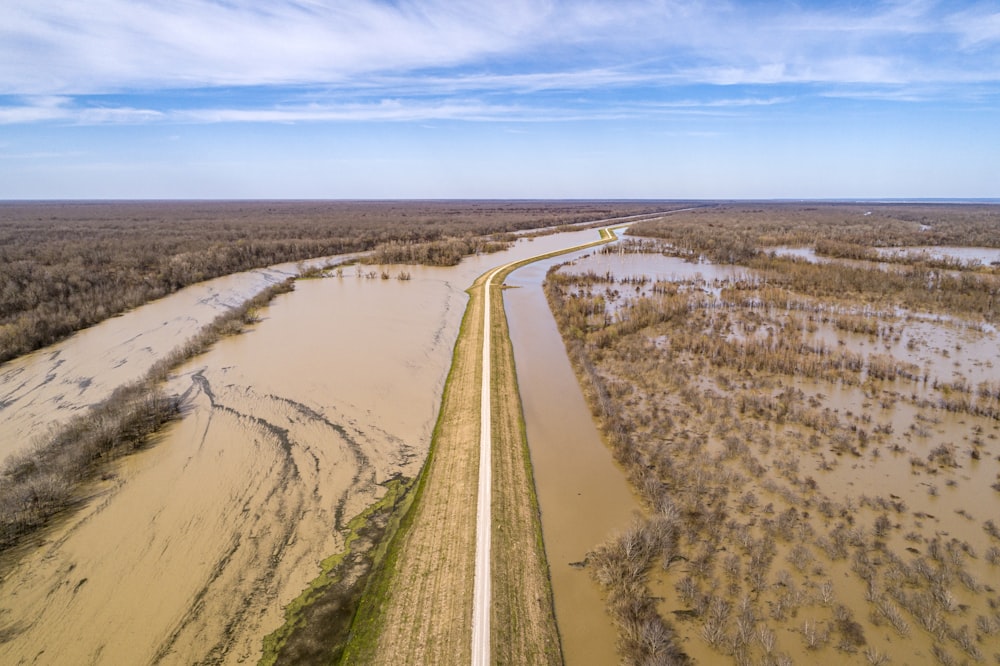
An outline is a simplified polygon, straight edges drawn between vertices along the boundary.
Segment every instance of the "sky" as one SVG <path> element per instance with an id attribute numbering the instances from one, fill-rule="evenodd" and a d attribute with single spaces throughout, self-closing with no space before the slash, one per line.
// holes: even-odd
<path id="1" fill-rule="evenodd" d="M 595 0 L 3 0 L 0 4 L 0 199 L 336 198 L 343 199 L 482 198 L 665 199 L 1000 198 L 1000 1 L 984 1 Z"/>

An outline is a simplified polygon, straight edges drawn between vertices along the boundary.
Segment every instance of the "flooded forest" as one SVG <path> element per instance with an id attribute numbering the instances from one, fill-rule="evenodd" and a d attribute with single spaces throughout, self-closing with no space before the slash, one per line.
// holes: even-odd
<path id="1" fill-rule="evenodd" d="M 627 240 L 551 270 L 545 287 L 578 375 L 607 442 L 645 506 L 643 513 L 590 553 L 587 563 L 617 627 L 619 656 L 627 663 L 982 663 L 1000 661 L 1000 379 L 999 361 L 1000 215 L 990 207 L 788 206 L 705 208 L 632 225 Z"/>

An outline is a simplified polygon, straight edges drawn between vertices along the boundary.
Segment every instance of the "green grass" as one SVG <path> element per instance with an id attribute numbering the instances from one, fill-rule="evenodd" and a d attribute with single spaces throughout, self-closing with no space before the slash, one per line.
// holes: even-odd
<path id="1" fill-rule="evenodd" d="M 343 550 L 328 557 L 321 562 L 320 573 L 299 596 L 285 608 L 285 624 L 264 638 L 262 657 L 259 662 L 259 666 L 271 666 L 278 663 L 281 653 L 295 633 L 306 626 L 310 609 L 334 586 L 342 583 L 345 574 L 350 573 L 344 566 L 345 560 L 355 554 L 355 545 L 378 513 L 393 512 L 400 503 L 405 501 L 405 496 L 412 484 L 411 479 L 397 478 L 385 484 L 386 492 L 382 499 L 370 506 L 350 521 L 347 526 L 347 534 Z M 331 655 L 336 655 L 343 647 L 343 638 L 326 647 Z M 377 560 L 380 554 L 378 547 L 369 556 L 371 560 Z M 346 628 L 341 632 L 333 632 L 347 634 Z M 322 627 L 329 632 L 331 627 Z"/>

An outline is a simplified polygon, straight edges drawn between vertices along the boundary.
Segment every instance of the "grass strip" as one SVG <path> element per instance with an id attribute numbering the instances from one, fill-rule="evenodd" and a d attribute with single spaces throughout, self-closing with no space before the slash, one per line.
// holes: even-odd
<path id="1" fill-rule="evenodd" d="M 413 480 L 397 477 L 384 484 L 386 491 L 384 496 L 349 522 L 343 550 L 328 557 L 321 562 L 320 573 L 299 596 L 285 608 L 285 623 L 263 639 L 263 653 L 259 666 L 272 666 L 277 663 L 322 664 L 337 663 L 343 654 L 354 614 L 373 566 L 384 555 L 385 547 L 384 535 L 396 529 L 402 506 L 406 503 Z"/>
<path id="2" fill-rule="evenodd" d="M 494 565 L 494 586 L 501 591 L 500 610 L 494 609 L 493 642 L 497 663 L 561 663 L 562 657 L 552 604 L 551 589 L 531 466 L 502 300 L 498 298 L 491 319 L 491 334 L 499 344 L 492 347 L 502 356 L 493 364 L 502 371 L 504 379 L 493 378 L 494 400 L 501 399 L 506 421 L 502 458 L 509 474 L 519 467 L 520 483 L 510 487 L 502 483 L 495 484 L 495 492 L 502 493 L 500 515 L 494 539 L 501 552 L 501 569 L 517 575 L 500 574 Z M 393 590 L 403 584 L 400 559 L 409 540 L 429 483 L 446 483 L 454 480 L 432 478 L 431 473 L 442 444 L 442 425 L 455 418 L 468 418 L 469 405 L 464 405 L 464 414 L 453 414 L 453 395 L 456 391 L 456 369 L 469 362 L 467 356 L 477 356 L 481 346 L 478 328 L 479 311 L 476 306 L 482 297 L 483 275 L 469 288 L 470 300 L 463 317 L 427 459 L 412 490 L 412 501 L 405 503 L 398 529 L 387 537 L 386 553 L 379 560 L 363 595 L 340 664 L 376 663 L 380 641 L 388 630 L 388 607 L 392 602 Z M 498 289 L 509 273 L 529 263 L 607 243 L 618 238 L 612 230 L 602 229 L 598 241 L 518 261 L 506 267 L 494 282 Z M 523 586 L 525 563 L 523 548 L 530 543 L 534 552 L 529 567 L 536 579 L 533 587 Z M 510 530 L 510 518 L 518 515 L 518 529 Z M 535 606 L 529 617 L 521 613 L 526 606 Z M 474 464 L 470 471 L 474 488 L 477 471 Z M 471 373 L 462 372 L 463 382 L 474 378 Z M 528 588 L 533 596 L 529 599 L 523 595 Z"/>
<path id="3" fill-rule="evenodd" d="M 358 607 L 351 629 L 349 640 L 341 658 L 341 664 L 374 663 L 380 638 L 386 630 L 387 620 L 386 611 L 391 592 L 400 582 L 401 573 L 399 563 L 403 548 L 413 528 L 416 516 L 429 481 L 430 470 L 439 451 L 444 423 L 447 417 L 445 406 L 449 404 L 455 388 L 457 370 L 464 360 L 460 355 L 463 340 L 477 331 L 469 332 L 473 324 L 472 309 L 473 288 L 469 288 L 470 301 L 463 316 L 452 357 L 452 362 L 442 393 L 442 406 L 433 430 L 428 455 L 406 501 L 400 507 L 400 515 L 396 529 L 387 535 L 382 556 L 378 558 Z"/>

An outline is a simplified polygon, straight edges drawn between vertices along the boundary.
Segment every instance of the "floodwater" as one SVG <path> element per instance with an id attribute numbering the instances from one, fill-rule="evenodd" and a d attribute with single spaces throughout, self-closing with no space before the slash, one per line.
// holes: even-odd
<path id="1" fill-rule="evenodd" d="M 659 254 L 619 252 L 601 252 L 597 251 L 582 257 L 573 265 L 560 269 L 567 274 L 576 274 L 592 271 L 600 275 L 610 272 L 620 279 L 635 276 L 647 276 L 652 282 L 661 281 L 672 282 L 695 279 L 702 279 L 708 281 L 729 279 L 750 273 L 748 269 L 732 266 L 715 264 L 703 261 L 694 262 Z"/>
<path id="2" fill-rule="evenodd" d="M 75 415 L 107 398 L 117 387 L 141 379 L 155 363 L 223 312 L 242 303 L 266 287 L 299 273 L 299 264 L 289 263 L 222 277 L 197 284 L 76 333 L 64 341 L 0 365 L 0 465 L 12 454 L 26 451 L 36 438 L 63 424 Z M 303 266 L 324 265 L 329 261 L 345 261 L 350 256 L 303 261 Z"/>
<path id="3" fill-rule="evenodd" d="M 262 637 L 282 623 L 281 611 L 318 573 L 319 560 L 343 548 L 343 524 L 381 496 L 380 484 L 393 474 L 415 475 L 425 455 L 465 300 L 462 288 L 442 278 L 442 271 L 409 266 L 411 281 L 361 279 L 351 276 L 298 282 L 295 291 L 277 298 L 251 333 L 225 339 L 180 369 L 167 389 L 185 395 L 186 417 L 163 432 L 156 446 L 121 461 L 112 480 L 95 489 L 96 499 L 47 534 L 45 542 L 22 557 L 0 584 L 4 623 L 13 636 L 0 646 L 0 661 L 15 663 L 44 651 L 43 663 L 236 663 L 259 658 Z"/>
<path id="4" fill-rule="evenodd" d="M 932 539 L 957 540 L 974 553 L 965 565 L 973 581 L 995 581 L 995 567 L 979 557 L 996 543 L 985 533 L 984 524 L 1000 515 L 998 436 L 1000 424 L 987 418 L 937 409 L 935 383 L 997 381 L 994 364 L 1000 344 L 996 328 L 974 321 L 901 311 L 879 313 L 869 309 L 868 313 L 879 320 L 880 336 L 847 333 L 817 319 L 806 338 L 865 355 L 886 354 L 916 367 L 929 378 L 927 382 L 902 379 L 862 387 L 781 376 L 771 390 L 775 393 L 788 386 L 802 390 L 819 409 L 831 411 L 843 432 L 886 432 L 847 455 L 828 446 L 813 448 L 804 446 L 809 431 L 796 426 L 771 424 L 770 446 L 756 455 L 779 485 L 787 469 L 793 477 L 814 479 L 821 493 L 849 511 L 846 515 L 869 523 L 881 509 L 870 508 L 889 499 L 901 501 L 904 508 L 890 514 L 893 524 L 887 540 L 904 561 L 927 552 Z M 868 633 L 869 644 L 898 663 L 929 660 L 933 641 L 922 629 L 900 641 L 882 625 L 868 624 L 867 589 L 844 563 L 820 558 L 801 576 L 793 575 L 793 582 L 804 590 L 816 588 L 820 580 L 834 581 L 837 599 L 855 611 Z M 585 258 L 566 272 L 610 272 L 620 278 L 644 275 L 661 280 L 717 279 L 726 277 L 709 265 L 692 265 L 685 274 L 673 259 L 656 255 L 622 255 L 614 254 Z M 825 658 L 806 650 L 797 630 L 805 619 L 822 618 L 827 611 L 807 603 L 800 617 L 779 625 L 778 646 L 798 664 Z M 992 613 L 992 587 L 977 586 L 975 590 L 951 587 L 964 615 L 954 620 L 955 626 Z M 685 650 L 700 663 L 718 659 L 701 637 L 699 623 L 678 623 Z M 685 609 L 674 601 L 673 585 L 681 574 L 664 574 L 652 587 L 666 599 L 660 613 Z M 984 653 L 993 654 L 997 644 L 995 631 L 978 639 Z M 951 450 L 953 463 L 934 463 L 934 450 Z M 767 325 L 779 326 L 786 314 L 775 311 Z M 825 532 L 833 525 L 813 516 L 814 527 Z M 791 543 L 781 547 L 776 561 L 783 564 Z"/>
<path id="5" fill-rule="evenodd" d="M 616 531 L 626 530 L 633 514 L 641 509 L 622 472 L 598 433 L 569 360 L 562 340 L 540 285 L 549 266 L 567 260 L 561 257 L 528 265 L 512 273 L 505 284 L 516 288 L 505 290 L 504 296 L 541 515 L 544 541 L 551 574 L 556 615 L 566 665 L 617 663 L 616 632 L 605 609 L 603 594 L 586 569 L 580 566 L 589 552 Z"/>
<path id="6" fill-rule="evenodd" d="M 550 266 L 570 261 L 576 262 L 559 270 L 569 273 L 610 271 L 619 277 L 649 275 L 653 280 L 724 279 L 740 274 L 740 269 L 655 255 L 588 250 L 530 264 L 509 275 L 504 299 L 517 368 L 518 381 L 541 513 L 543 534 L 552 582 L 556 615 L 566 663 L 570 666 L 617 663 L 616 630 L 606 610 L 602 591 L 582 564 L 588 552 L 614 534 L 627 530 L 633 517 L 642 511 L 641 504 L 599 433 L 583 395 L 541 285 Z"/>
<path id="7" fill-rule="evenodd" d="M 897 256 L 902 257 L 927 255 L 935 259 L 952 259 L 964 262 L 972 262 L 977 261 L 986 266 L 1000 264 L 1000 248 L 970 247 L 922 246 L 915 247 L 883 248 L 878 251 L 884 256 L 893 257 Z"/>
<path id="8" fill-rule="evenodd" d="M 886 258 L 915 259 L 925 256 L 935 259 L 950 259 L 968 263 L 977 262 L 985 266 L 993 266 L 1000 265 L 1000 249 L 980 247 L 913 246 L 904 247 L 874 248 L 879 255 Z M 813 247 L 776 246 L 764 249 L 777 255 L 803 259 L 811 263 L 836 261 L 848 265 L 872 265 L 868 262 L 839 259 L 817 255 Z M 878 263 L 881 268 L 885 264 Z"/>
<path id="9" fill-rule="evenodd" d="M 349 267 L 342 277 L 298 281 L 295 291 L 277 297 L 248 332 L 223 340 L 173 373 L 167 391 L 183 396 L 185 416 L 159 434 L 154 445 L 119 461 L 107 475 L 87 488 L 91 500 L 55 523 L 34 542 L 0 558 L 0 663 L 254 663 L 261 656 L 262 638 L 283 624 L 282 610 L 319 574 L 319 561 L 343 548 L 343 525 L 382 495 L 381 483 L 397 474 L 414 476 L 424 461 L 470 284 L 489 267 L 598 238 L 592 229 L 521 241 L 505 252 L 468 258 L 455 268 L 387 267 L 391 276 L 407 271 L 411 280 L 361 278 Z M 106 396 L 119 384 L 142 376 L 150 365 L 218 313 L 285 275 L 280 274 L 224 292 L 216 280 L 154 302 L 4 367 L 6 433 L 45 429 Z"/>

